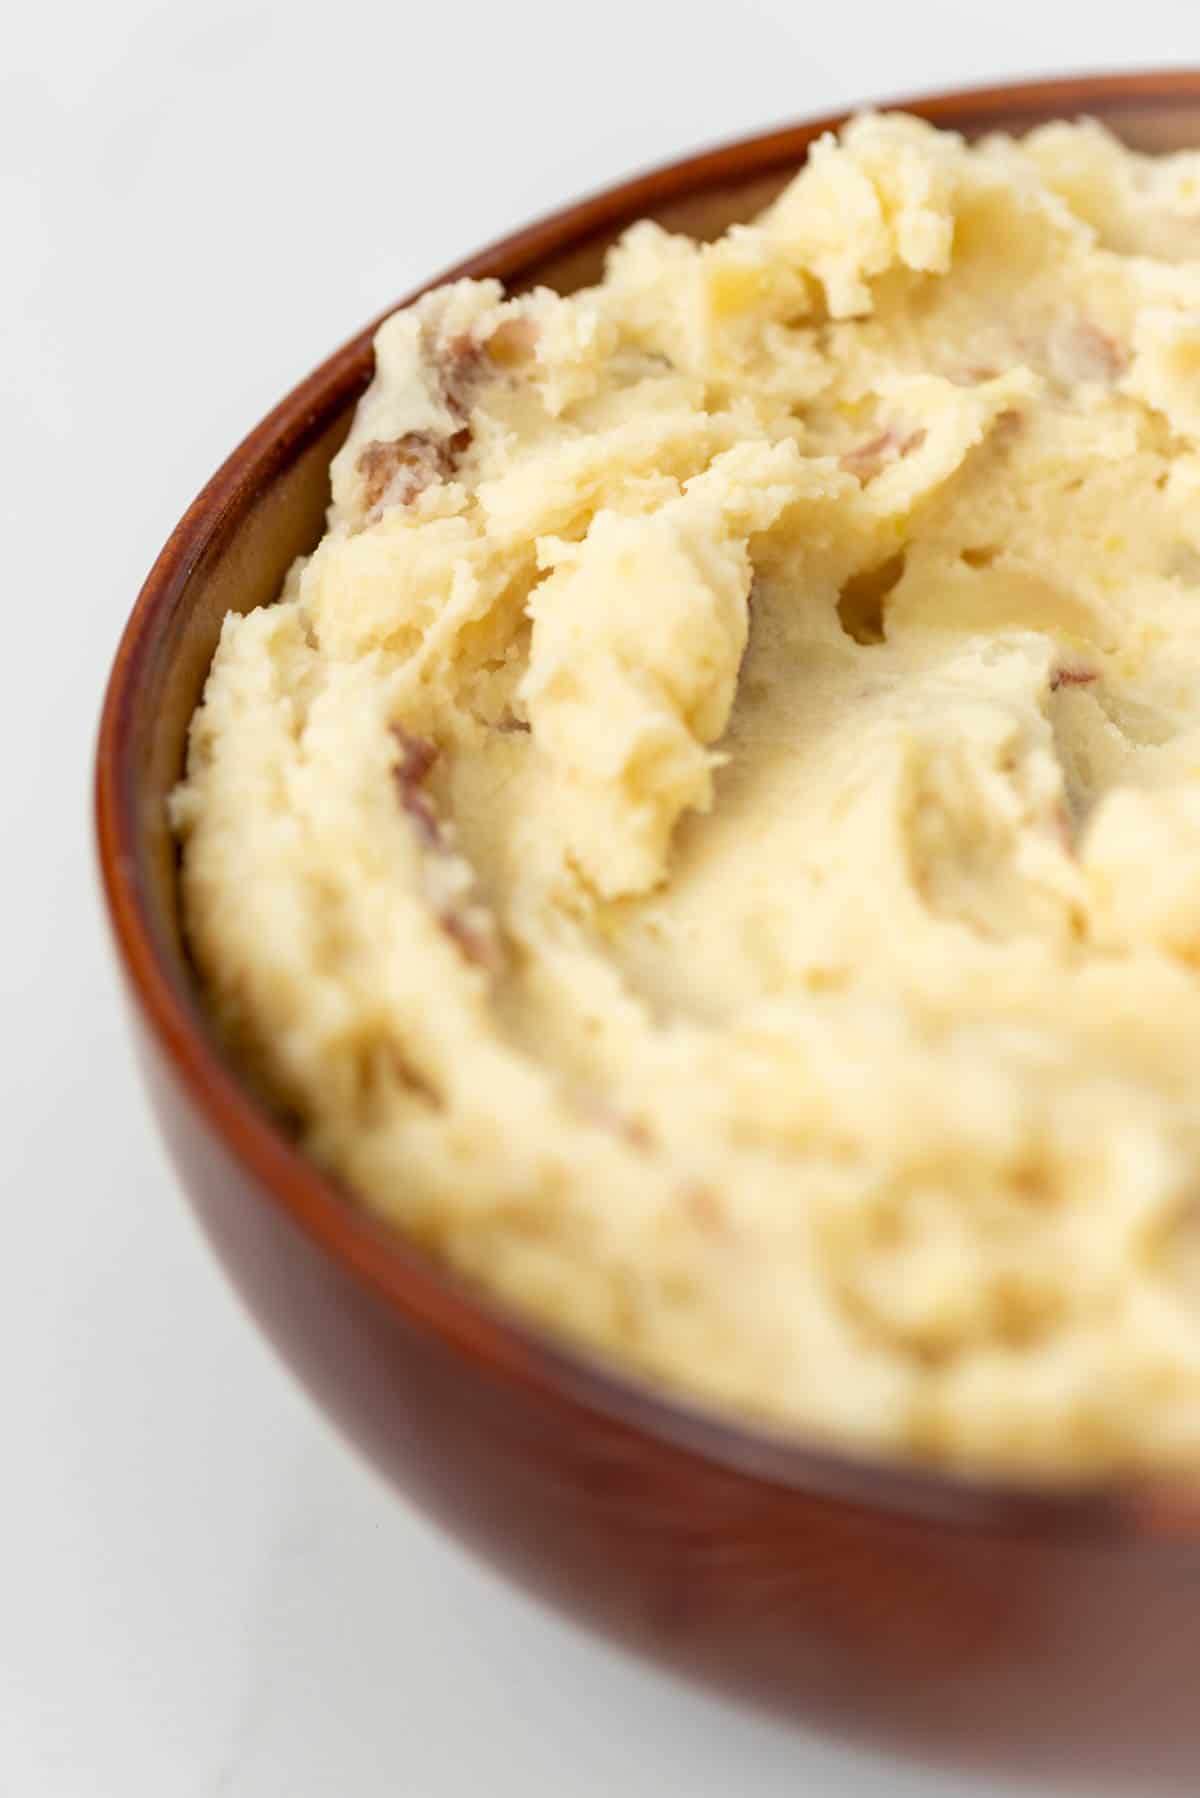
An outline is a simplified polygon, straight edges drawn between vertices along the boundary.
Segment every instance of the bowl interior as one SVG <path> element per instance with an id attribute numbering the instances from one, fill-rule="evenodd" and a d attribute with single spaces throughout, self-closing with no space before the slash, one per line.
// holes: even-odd
<path id="1" fill-rule="evenodd" d="M 187 734 L 226 612 L 244 613 L 275 598 L 291 561 L 316 546 L 329 496 L 328 469 L 371 371 L 370 326 L 321 367 L 248 438 L 185 515 L 150 577 L 119 652 L 102 729 L 99 780 L 102 859 L 120 944 L 129 963 L 133 934 L 183 1021 L 175 1027 L 200 1036 L 223 1059 L 206 1021 L 180 931 L 175 850 L 166 822 L 166 798 L 182 770 Z M 671 229 L 708 239 L 764 206 L 793 174 L 810 142 L 832 119 L 717 150 L 630 182 L 509 239 L 450 273 L 498 276 L 516 289 L 542 282 L 566 293 L 599 277 L 607 245 L 634 219 L 649 215 Z M 1048 118 L 1093 113 L 1135 147 L 1158 150 L 1200 144 L 1200 72 L 1074 80 L 906 103 L 911 110 L 972 136 L 994 129 L 1022 130 Z"/>

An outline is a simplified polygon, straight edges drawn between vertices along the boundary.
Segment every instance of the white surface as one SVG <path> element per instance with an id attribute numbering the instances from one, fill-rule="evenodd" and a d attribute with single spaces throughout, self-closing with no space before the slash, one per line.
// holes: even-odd
<path id="1" fill-rule="evenodd" d="M 379 1485 L 299 1396 L 236 1307 L 178 1199 L 137 1087 L 94 893 L 86 788 L 98 693 L 121 624 L 153 555 L 184 505 L 248 426 L 332 345 L 416 281 L 524 219 L 641 165 L 775 121 L 905 90 L 1060 69 L 1200 61 L 1200 15 L 1193 0 L 1105 8 L 1029 0 L 930 0 L 822 7 L 796 0 L 739 0 L 729 11 L 607 0 L 601 5 L 218 4 L 168 8 L 111 0 L 104 6 L 21 7 L 7 23 L 0 74 L 0 310 L 5 316 L 0 457 L 4 458 L 4 697 L 0 712 L 2 1078 L 7 1241 L 0 1255 L 0 1478 L 0 1792 L 8 1798 L 422 1798 L 465 1795 L 838 1794 L 842 1798 L 981 1798 L 986 1788 L 881 1763 L 700 1697 L 574 1632 L 483 1573 Z"/>

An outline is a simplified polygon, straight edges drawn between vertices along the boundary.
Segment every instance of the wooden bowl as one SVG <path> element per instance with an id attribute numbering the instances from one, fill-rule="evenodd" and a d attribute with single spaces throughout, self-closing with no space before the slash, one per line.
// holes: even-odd
<path id="1" fill-rule="evenodd" d="M 184 516 L 147 578 L 114 661 L 99 734 L 96 799 L 101 871 L 148 1087 L 186 1188 L 221 1260 L 266 1332 L 332 1418 L 396 1483 L 475 1548 L 557 1605 L 681 1670 L 844 1729 L 975 1762 L 1136 1774 L 1139 1789 L 1197 1789 L 1189 1764 L 1200 1749 L 1200 1488 L 1146 1483 L 1075 1492 L 976 1483 L 818 1450 L 703 1413 L 549 1341 L 375 1225 L 253 1099 L 211 1029 L 180 936 L 175 855 L 163 812 L 224 614 L 269 602 L 294 556 L 313 547 L 322 529 L 329 466 L 372 369 L 370 326 L 305 380 L 236 450 Z M 570 289 L 597 276 L 606 244 L 642 215 L 706 236 L 766 203 L 833 119 L 821 119 L 706 153 L 626 182 L 511 237 L 451 272 Z M 1200 144 L 1200 71 L 1065 80 L 917 100 L 911 110 L 971 134 L 1089 112 L 1144 148 Z"/>

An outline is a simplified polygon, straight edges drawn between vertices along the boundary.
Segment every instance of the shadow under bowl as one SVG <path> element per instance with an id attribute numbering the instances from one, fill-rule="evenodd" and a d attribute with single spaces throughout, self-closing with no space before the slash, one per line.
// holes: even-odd
<path id="1" fill-rule="evenodd" d="M 313 548 L 323 527 L 329 467 L 372 370 L 371 326 L 342 348 L 282 402 L 222 466 L 171 535 L 143 588 L 114 660 L 100 728 L 95 794 L 102 877 L 146 1082 L 188 1194 L 225 1268 L 264 1330 L 325 1410 L 393 1481 L 478 1551 L 557 1606 L 681 1671 L 840 1730 L 971 1763 L 1137 1779 L 1139 1789 L 1196 1790 L 1200 1731 L 1200 1486 L 1145 1482 L 1072 1492 L 982 1483 L 839 1455 L 693 1409 L 549 1340 L 381 1229 L 300 1150 L 244 1083 L 208 1020 L 181 938 L 175 858 L 164 803 L 183 766 L 186 733 L 225 615 L 270 602 L 293 558 Z M 762 206 L 778 191 L 831 118 L 769 133 L 622 183 L 486 250 L 451 272 L 570 290 L 598 276 L 607 244 L 639 216 L 707 238 Z M 910 110 L 971 135 L 1089 112 L 1144 149 L 1200 144 L 1200 71 L 1069 79 L 916 100 Z"/>

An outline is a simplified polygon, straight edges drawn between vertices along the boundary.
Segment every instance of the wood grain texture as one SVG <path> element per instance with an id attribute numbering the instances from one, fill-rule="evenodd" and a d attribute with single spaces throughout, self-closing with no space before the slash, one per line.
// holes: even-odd
<path id="1" fill-rule="evenodd" d="M 1095 1790 L 1109 1774 L 1146 1790 L 1195 1791 L 1200 1738 L 1200 1486 L 1139 1484 L 1075 1493 L 980 1484 L 869 1462 L 770 1437 L 689 1408 L 551 1343 L 372 1223 L 251 1095 L 212 1032 L 179 935 L 175 861 L 163 812 L 224 613 L 269 601 L 291 559 L 317 542 L 328 492 L 328 467 L 371 370 L 370 325 L 299 386 L 237 449 L 184 516 L 149 575 L 115 657 L 95 763 L 100 870 L 149 1090 L 187 1191 L 221 1260 L 262 1327 L 331 1417 L 392 1479 L 469 1544 L 554 1603 L 684 1672 L 841 1729 L 980 1764 L 1070 1769 Z M 595 277 L 612 236 L 641 215 L 708 237 L 767 201 L 833 118 L 773 132 L 633 179 L 532 226 L 448 272 L 570 288 Z M 1091 112 L 1140 147 L 1200 144 L 1200 70 L 1058 81 L 903 102 L 921 115 L 972 134 Z"/>

